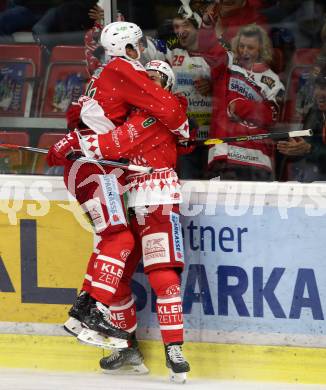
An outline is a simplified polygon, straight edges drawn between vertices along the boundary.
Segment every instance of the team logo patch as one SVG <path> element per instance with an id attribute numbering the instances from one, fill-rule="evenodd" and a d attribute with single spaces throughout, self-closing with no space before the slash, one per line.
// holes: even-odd
<path id="1" fill-rule="evenodd" d="M 128 257 L 131 252 L 130 250 L 126 249 L 125 249 L 120 252 L 120 256 L 122 260 L 126 261 Z"/>
<path id="2" fill-rule="evenodd" d="M 176 261 L 184 262 L 184 252 L 182 234 L 181 225 L 179 219 L 179 215 L 171 211 L 170 216 L 170 221 L 172 225 L 172 231 L 173 243 L 175 258 Z"/>
<path id="3" fill-rule="evenodd" d="M 86 212 L 94 228 L 97 233 L 103 231 L 107 226 L 104 215 L 101 203 L 99 198 L 98 197 L 89 200 L 83 204 L 82 205 L 83 210 Z"/>
<path id="4" fill-rule="evenodd" d="M 152 239 L 147 241 L 145 249 L 145 254 L 146 258 L 161 257 L 165 257 L 166 255 L 166 251 L 164 247 L 161 242 L 163 241 L 163 238 L 155 238 L 157 239 Z"/>
<path id="5" fill-rule="evenodd" d="M 142 123 L 142 127 L 145 128 L 146 128 L 154 124 L 155 122 L 156 124 L 156 119 L 154 117 L 150 117 L 148 118 L 143 122 Z"/>
<path id="6" fill-rule="evenodd" d="M 142 238 L 143 261 L 145 267 L 154 264 L 165 263 L 170 262 L 169 242 L 168 237 L 168 233 L 155 233 L 153 234 L 147 235 Z"/>
<path id="7" fill-rule="evenodd" d="M 179 295 L 180 293 L 180 286 L 178 285 L 174 285 L 170 286 L 166 291 L 166 294 L 169 295 Z"/>
<path id="8" fill-rule="evenodd" d="M 261 82 L 265 84 L 271 89 L 276 85 L 275 80 L 270 77 L 269 77 L 265 75 L 264 74 L 261 78 Z"/>

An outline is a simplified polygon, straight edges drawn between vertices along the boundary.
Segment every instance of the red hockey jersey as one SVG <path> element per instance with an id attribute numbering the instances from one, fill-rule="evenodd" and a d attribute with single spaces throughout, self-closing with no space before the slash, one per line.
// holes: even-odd
<path id="1" fill-rule="evenodd" d="M 134 110 L 130 116 L 129 120 L 121 126 L 114 129 L 107 134 L 97 134 L 81 137 L 81 144 L 83 152 L 87 155 L 96 150 L 96 158 L 113 159 L 118 159 L 122 157 L 128 158 L 133 164 L 150 166 L 154 168 L 153 174 L 129 174 L 127 180 L 129 183 L 129 198 L 128 203 L 129 207 L 142 206 L 147 205 L 170 204 L 181 203 L 181 190 L 177 175 L 174 170 L 177 156 L 176 144 L 177 138 L 162 123 L 154 118 L 149 116 L 144 111 Z"/>
<path id="2" fill-rule="evenodd" d="M 221 138 L 230 136 L 253 135 L 267 132 L 267 128 L 275 123 L 278 118 L 278 105 L 275 98 L 285 90 L 277 75 L 266 64 L 255 64 L 250 71 L 237 64 L 232 53 L 225 50 L 219 43 L 213 31 L 202 29 L 199 35 L 199 43 L 200 51 L 212 68 L 213 96 L 213 108 L 210 134 L 210 138 Z M 249 142 L 233 143 L 216 145 L 209 150 L 209 164 L 214 160 L 225 160 L 229 163 L 250 165 L 270 170 L 272 169 L 272 143 L 268 141 L 247 141 Z M 230 107 L 231 103 L 234 109 L 234 115 L 230 115 Z"/>
<path id="3" fill-rule="evenodd" d="M 177 98 L 170 93 L 155 85 L 149 78 L 143 66 L 138 61 L 129 61 L 120 57 L 116 57 L 103 67 L 98 68 L 94 73 L 88 85 L 85 95 L 80 98 L 82 106 L 81 113 L 81 117 L 84 123 L 98 134 L 103 134 L 122 124 L 131 111 L 132 107 L 136 107 L 142 109 L 159 120 L 173 132 L 178 135 L 189 138 L 189 129 L 187 117 L 182 107 Z"/>

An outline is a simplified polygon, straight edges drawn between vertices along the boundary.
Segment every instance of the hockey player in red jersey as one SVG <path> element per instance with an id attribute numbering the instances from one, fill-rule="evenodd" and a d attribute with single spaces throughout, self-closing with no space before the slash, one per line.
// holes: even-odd
<path id="1" fill-rule="evenodd" d="M 118 193 L 117 188 L 124 183 L 124 177 L 120 175 L 119 182 L 116 175 L 107 168 L 104 170 L 95 165 L 74 163 L 67 164 L 66 156 L 75 150 L 80 138 L 79 132 L 71 132 L 51 148 L 48 155 L 48 165 L 66 164 L 65 174 L 65 182 L 68 188 L 76 197 L 93 222 L 95 232 L 102 238 L 90 259 L 82 290 L 76 302 L 69 312 L 71 317 L 64 326 L 73 333 L 79 334 L 81 321 L 91 330 L 115 337 L 127 338 L 127 332 L 119 331 L 106 317 L 106 307 L 111 303 L 124 270 L 127 259 L 134 246 L 134 239 L 127 223 L 122 195 Z M 178 100 L 170 93 L 159 88 L 149 79 L 145 70 L 137 60 L 140 54 L 139 41 L 143 33 L 136 24 L 125 22 L 116 22 L 108 25 L 102 31 L 101 42 L 108 55 L 113 57 L 107 64 L 96 71 L 88 85 L 85 95 L 80 100 L 82 121 L 95 134 L 107 134 L 125 121 L 133 106 L 146 110 L 148 114 L 153 115 L 176 134 L 188 137 L 188 122 L 184 110 Z M 99 158 L 99 149 L 96 137 L 88 137 L 87 157 Z M 90 303 L 92 307 L 89 313 Z"/>
<path id="2" fill-rule="evenodd" d="M 156 308 L 163 342 L 165 346 L 167 364 L 173 381 L 184 382 L 190 365 L 183 358 L 181 346 L 183 342 L 183 323 L 180 275 L 184 266 L 183 242 L 179 217 L 179 205 L 182 199 L 179 181 L 175 171 L 177 151 L 176 146 L 176 137 L 161 122 L 150 116 L 143 110 L 134 110 L 126 123 L 107 134 L 99 134 L 95 136 L 98 147 L 99 158 L 117 159 L 123 156 L 128 158 L 132 163 L 152 166 L 155 170 L 150 174 L 131 174 L 127 176 L 129 198 L 128 205 L 131 211 L 131 224 L 135 239 L 135 247 L 128 258 L 122 278 L 109 308 L 112 321 L 114 325 L 134 334 L 136 327 L 136 312 L 130 286 L 131 278 L 142 256 L 144 265 L 144 271 L 147 275 L 151 286 L 157 296 Z M 143 364 L 142 356 L 137 346 L 137 342 L 134 337 L 128 348 L 118 349 L 111 356 L 101 359 L 100 366 L 108 372 L 115 372 L 120 369 L 129 370 L 135 373 L 144 373 L 146 369 Z M 174 74 L 169 65 L 163 61 L 153 60 L 145 66 L 152 79 L 167 90 L 171 89 L 174 82 Z M 88 136 L 80 138 L 80 147 L 87 156 L 89 145 Z M 187 106 L 185 98 L 180 98 L 186 112 Z"/>
<path id="3" fill-rule="evenodd" d="M 178 205 L 181 201 L 181 192 L 177 176 L 174 170 L 176 162 L 176 137 L 161 122 L 150 116 L 143 110 L 134 110 L 125 124 L 114 129 L 108 134 L 96 134 L 75 138 L 74 149 L 79 149 L 87 156 L 95 141 L 98 146 L 98 158 L 117 159 L 122 156 L 129 158 L 134 164 L 141 163 L 155 167 L 154 173 L 148 175 L 134 174 L 127 176 L 129 191 L 129 206 L 137 211 L 131 218 L 132 230 L 136 238 L 135 248 L 128 257 L 123 274 L 116 292 L 111 300 L 109 309 L 111 321 L 115 327 L 121 328 L 133 335 L 129 348 L 117 350 L 110 356 L 101 360 L 100 365 L 109 372 L 122 368 L 131 367 L 134 372 L 145 373 L 146 369 L 134 335 L 136 327 L 136 310 L 130 287 L 131 278 L 143 253 L 145 271 L 148 275 L 150 283 L 157 295 L 157 312 L 163 341 L 165 345 L 167 366 L 169 367 L 173 381 L 185 381 L 186 373 L 189 369 L 189 365 L 183 358 L 181 347 L 183 340 L 183 326 L 182 305 L 180 291 L 180 274 L 184 265 L 183 247 Z M 174 75 L 169 65 L 161 61 L 152 61 L 146 68 L 152 72 L 151 76 L 164 85 L 166 89 L 170 89 L 174 81 Z M 89 266 L 87 279 L 92 279 L 93 268 Z M 186 101 L 182 98 L 181 103 L 186 112 Z M 162 316 L 162 312 L 175 314 Z M 87 291 L 87 282 L 82 290 Z"/>

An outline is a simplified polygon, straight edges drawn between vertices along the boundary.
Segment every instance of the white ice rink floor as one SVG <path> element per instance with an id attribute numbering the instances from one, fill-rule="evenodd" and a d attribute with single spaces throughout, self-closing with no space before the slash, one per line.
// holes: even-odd
<path id="1" fill-rule="evenodd" d="M 214 390 L 288 390 L 296 389 L 299 390 L 326 390 L 326 385 L 308 385 L 290 384 L 247 382 L 206 381 L 202 380 L 190 380 L 184 385 L 170 384 L 166 378 L 154 378 L 150 376 L 133 376 L 123 377 L 97 373 L 91 374 L 70 373 L 29 371 L 16 370 L 0 370 L 0 389 L 3 390 L 177 390 Z"/>

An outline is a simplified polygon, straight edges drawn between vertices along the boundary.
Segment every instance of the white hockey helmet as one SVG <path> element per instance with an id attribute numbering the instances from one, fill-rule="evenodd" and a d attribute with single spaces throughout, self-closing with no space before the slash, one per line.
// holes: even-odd
<path id="1" fill-rule="evenodd" d="M 105 50 L 108 55 L 118 57 L 126 57 L 132 59 L 126 55 L 126 47 L 129 43 L 137 51 L 138 55 L 138 59 L 140 58 L 139 41 L 143 35 L 142 31 L 139 26 L 133 23 L 122 21 L 114 22 L 107 25 L 103 28 L 100 41 Z"/>
<path id="2" fill-rule="evenodd" d="M 171 90 L 172 90 L 173 87 L 175 83 L 175 76 L 173 71 L 169 64 L 167 62 L 160 60 L 153 60 L 147 63 L 146 63 L 145 67 L 146 71 L 150 70 L 159 72 L 160 73 L 164 76 L 163 79 L 165 83 L 164 89 Z"/>

